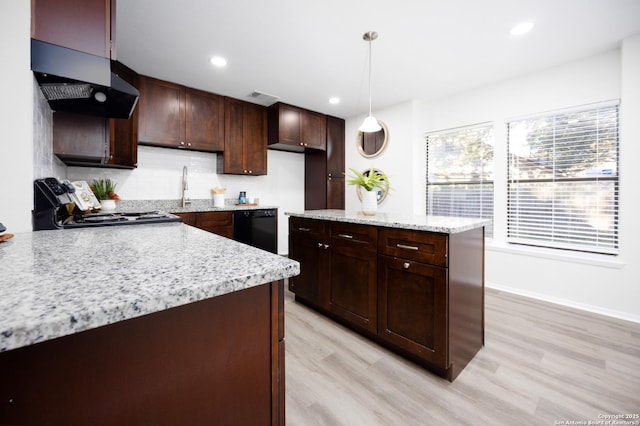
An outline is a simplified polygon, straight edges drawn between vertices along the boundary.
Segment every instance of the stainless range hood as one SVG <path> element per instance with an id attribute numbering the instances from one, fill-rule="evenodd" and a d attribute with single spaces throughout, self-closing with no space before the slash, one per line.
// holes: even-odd
<path id="1" fill-rule="evenodd" d="M 60 111 L 113 118 L 129 118 L 137 103 L 139 91 L 110 70 L 112 62 L 108 59 L 33 39 L 31 39 L 31 67 L 45 97 L 54 111 Z"/>

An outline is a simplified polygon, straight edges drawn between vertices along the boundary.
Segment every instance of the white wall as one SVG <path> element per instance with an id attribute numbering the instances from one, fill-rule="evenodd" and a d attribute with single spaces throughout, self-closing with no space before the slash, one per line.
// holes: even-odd
<path id="1" fill-rule="evenodd" d="M 506 206 L 506 120 L 513 117 L 613 99 L 621 99 L 620 167 L 621 173 L 620 236 L 620 255 L 616 257 L 591 255 L 582 255 L 550 250 L 537 250 L 506 245 L 506 208 L 497 208 L 494 219 L 495 239 L 486 243 L 486 281 L 489 286 L 593 311 L 640 322 L 640 264 L 633 258 L 640 255 L 640 228 L 636 213 L 640 207 L 637 190 L 640 185 L 640 171 L 635 163 L 640 156 L 640 69 L 640 35 L 626 40 L 621 51 L 613 51 L 537 73 L 475 90 L 444 99 L 415 102 L 374 113 L 375 117 L 388 122 L 392 134 L 403 134 L 402 140 L 394 139 L 375 165 L 379 168 L 393 170 L 392 186 L 411 184 L 411 194 L 397 197 L 397 192 L 386 201 L 385 210 L 399 212 L 411 208 L 415 213 L 423 214 L 425 207 L 425 132 L 490 121 L 495 124 L 496 154 L 495 206 Z M 361 163 L 356 150 L 347 146 L 347 162 Z M 354 132 L 362 117 L 347 121 L 348 134 Z M 357 198 L 348 198 L 347 208 L 358 208 Z"/>
<path id="2" fill-rule="evenodd" d="M 3 58 L 0 74 L 3 85 L 3 102 L 0 102 L 0 180 L 5 188 L 0 193 L 0 222 L 5 225 L 10 233 L 31 231 L 31 211 L 33 203 L 32 183 L 33 177 L 33 75 L 30 69 L 30 1 L 1 1 L 0 6 L 0 48 Z"/>
<path id="3" fill-rule="evenodd" d="M 356 144 L 358 129 L 365 117 L 364 115 L 347 120 L 345 126 L 346 137 L 345 160 L 347 175 L 350 167 L 363 171 L 373 166 L 378 169 L 384 171 L 389 177 L 391 190 L 387 197 L 378 205 L 378 210 L 382 212 L 397 212 L 400 206 L 403 211 L 411 211 L 413 204 L 413 191 L 414 183 L 410 172 L 411 166 L 407 166 L 407 162 L 411 163 L 413 140 L 411 124 L 412 107 L 410 103 L 405 103 L 389 108 L 372 112 L 375 117 L 386 124 L 389 131 L 389 139 L 387 148 L 375 158 L 365 158 L 360 155 Z M 347 210 L 361 210 L 360 201 L 354 186 L 346 185 L 345 206 Z"/>
<path id="4" fill-rule="evenodd" d="M 91 180 L 101 178 L 110 178 L 117 183 L 117 192 L 123 200 L 178 200 L 181 196 L 181 185 L 183 165 L 188 167 L 189 195 L 191 199 L 212 199 L 210 189 L 214 187 L 226 188 L 227 198 L 237 198 L 239 191 L 246 191 L 248 197 L 258 197 L 261 205 L 275 206 L 279 208 L 278 226 L 278 251 L 282 254 L 288 253 L 288 217 L 283 214 L 287 211 L 302 211 L 304 207 L 304 154 L 268 150 L 268 174 L 264 176 L 242 176 L 217 174 L 216 165 L 216 154 L 143 146 L 138 146 L 138 168 L 133 170 L 107 169 L 79 167 L 68 167 L 65 177 L 71 180 Z"/>

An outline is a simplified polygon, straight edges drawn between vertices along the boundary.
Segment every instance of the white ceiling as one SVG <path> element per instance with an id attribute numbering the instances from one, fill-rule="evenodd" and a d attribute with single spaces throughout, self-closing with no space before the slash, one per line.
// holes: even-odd
<path id="1" fill-rule="evenodd" d="M 622 39 L 640 32 L 640 0 L 269 0 L 119 0 L 117 6 L 117 58 L 139 73 L 224 95 L 251 101 L 250 93 L 257 90 L 278 96 L 281 101 L 343 118 L 365 114 L 368 107 L 367 64 L 368 46 L 361 36 L 369 30 L 378 31 L 379 37 L 372 45 L 373 110 L 415 99 L 435 99 L 617 48 Z M 509 28 L 525 19 L 535 22 L 534 30 L 521 38 L 510 37 Z M 216 69 L 208 62 L 212 55 L 223 55 L 229 63 L 225 69 Z M 342 99 L 339 105 L 330 105 L 327 100 L 334 95 Z"/>

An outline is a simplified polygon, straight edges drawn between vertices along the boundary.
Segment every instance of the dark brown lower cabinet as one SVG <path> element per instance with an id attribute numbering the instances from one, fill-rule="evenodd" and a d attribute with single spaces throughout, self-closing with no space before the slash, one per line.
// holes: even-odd
<path id="1" fill-rule="evenodd" d="M 335 315 L 347 321 L 352 325 L 373 332 L 377 330 L 376 310 L 376 259 L 377 231 L 375 227 L 341 223 L 330 223 L 328 233 L 329 249 L 329 276 L 327 282 L 329 297 L 329 311 Z"/>
<path id="2" fill-rule="evenodd" d="M 478 228 L 454 234 L 436 233 L 295 217 L 290 217 L 290 257 L 300 262 L 301 274 L 290 280 L 290 290 L 295 293 L 297 301 L 305 303 L 356 331 L 453 381 L 484 344 L 484 228 Z"/>
<path id="3" fill-rule="evenodd" d="M 378 334 L 382 339 L 419 357 L 443 369 L 447 369 L 447 338 L 446 334 L 447 308 L 447 269 L 389 256 L 378 256 Z"/>
<path id="4" fill-rule="evenodd" d="M 0 424 L 43 425 L 213 425 L 284 425 L 284 306 L 282 281 L 262 285 L 36 344 L 0 353 Z"/>
<path id="5" fill-rule="evenodd" d="M 308 302 L 322 307 L 327 308 L 326 292 L 321 294 L 319 289 L 327 287 L 320 284 L 326 280 L 325 276 L 328 271 L 326 267 L 328 251 L 325 247 L 325 225 L 322 221 L 291 218 L 289 230 L 289 257 L 296 260 L 305 265 L 298 276 L 289 277 L 289 289 Z"/>
<path id="6" fill-rule="evenodd" d="M 207 212 L 173 213 L 182 218 L 183 223 L 232 239 L 233 237 L 233 225 L 232 212 L 228 211 L 211 211 Z"/>
<path id="7" fill-rule="evenodd" d="M 201 229 L 232 239 L 233 237 L 233 223 L 232 212 L 228 211 L 217 212 L 212 211 L 208 212 L 201 212 L 196 214 L 196 222 L 195 226 Z"/>

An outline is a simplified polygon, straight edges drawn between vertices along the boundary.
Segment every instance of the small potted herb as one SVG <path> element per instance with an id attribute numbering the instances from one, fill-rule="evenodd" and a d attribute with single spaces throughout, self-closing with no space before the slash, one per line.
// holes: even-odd
<path id="1" fill-rule="evenodd" d="M 94 180 L 92 186 L 91 184 L 91 189 L 100 202 L 101 205 L 104 210 L 113 210 L 117 207 L 115 202 L 120 200 L 120 198 L 115 191 L 117 184 L 113 181 L 109 179 L 100 179 L 98 180 Z"/>

